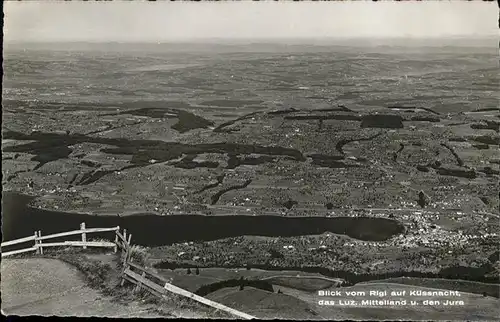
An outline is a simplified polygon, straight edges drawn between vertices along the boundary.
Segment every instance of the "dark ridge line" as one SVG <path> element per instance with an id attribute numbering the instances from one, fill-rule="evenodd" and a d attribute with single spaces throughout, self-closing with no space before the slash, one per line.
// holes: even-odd
<path id="1" fill-rule="evenodd" d="M 364 115 L 360 124 L 361 128 L 376 128 L 393 129 L 404 128 L 404 123 L 405 119 L 401 116 L 396 114 L 380 114 L 376 113 L 374 114 L 368 114 Z"/>
<path id="2" fill-rule="evenodd" d="M 480 143 L 481 144 L 472 144 L 472 147 L 477 148 L 475 149 L 482 150 L 489 149 L 489 145 L 488 144 L 484 144 Z"/>
<path id="3" fill-rule="evenodd" d="M 250 287 L 274 293 L 273 285 L 269 282 L 264 280 L 252 279 L 247 280 L 243 278 L 237 279 L 229 279 L 221 281 L 213 282 L 214 283 L 205 284 L 198 288 L 194 293 L 200 296 L 205 296 L 218 290 L 225 288 L 239 286 L 240 288 L 245 287 Z"/>
<path id="4" fill-rule="evenodd" d="M 238 155 L 230 152 L 229 156 L 229 160 L 227 161 L 227 165 L 226 169 L 235 169 L 235 168 L 240 166 L 241 165 L 256 165 L 268 162 L 272 162 L 275 161 L 275 158 L 271 156 L 267 155 L 263 155 L 256 157 L 238 157 Z"/>
<path id="5" fill-rule="evenodd" d="M 301 110 L 293 108 L 288 108 L 290 109 L 277 110 L 268 112 L 267 114 L 270 115 L 280 115 L 292 113 L 296 112 L 301 111 Z"/>
<path id="6" fill-rule="evenodd" d="M 490 167 L 485 167 L 476 171 L 486 174 L 487 176 L 500 175 L 500 171 L 494 169 Z"/>
<path id="7" fill-rule="evenodd" d="M 344 139 L 340 141 L 336 144 L 336 150 L 343 155 L 345 155 L 345 153 L 343 150 L 343 146 L 344 146 L 349 143 L 356 141 L 369 141 L 374 139 L 380 136 L 386 132 L 382 131 L 370 137 L 365 138 L 353 139 Z"/>
<path id="8" fill-rule="evenodd" d="M 111 105 L 120 110 L 118 112 L 124 112 L 136 110 L 140 110 L 144 109 L 148 110 L 155 109 L 153 110 L 177 111 L 192 108 L 192 105 L 187 103 L 183 101 L 167 101 L 163 100 L 157 101 L 144 101 L 140 100 L 138 101 L 134 101 L 118 103 L 113 105 Z M 117 111 L 115 109 L 115 114 Z"/>
<path id="9" fill-rule="evenodd" d="M 171 126 L 171 128 L 181 133 L 184 133 L 194 129 L 203 128 L 207 128 L 215 124 L 211 121 L 193 113 L 188 112 L 183 110 L 178 110 L 177 116 L 178 120 L 175 124 Z"/>
<path id="10" fill-rule="evenodd" d="M 484 205 L 489 206 L 489 202 L 488 198 L 483 196 L 484 197 L 479 197 L 479 198 L 483 203 Z"/>
<path id="11" fill-rule="evenodd" d="M 404 150 L 405 146 L 403 143 L 400 143 L 400 145 L 399 149 L 395 152 L 393 154 L 393 161 L 396 162 L 398 157 L 401 151 L 402 152 Z"/>
<path id="12" fill-rule="evenodd" d="M 223 189 L 216 193 L 211 197 L 211 205 L 215 205 L 218 201 L 222 195 L 232 190 L 235 190 L 244 188 L 248 186 L 252 181 L 252 179 L 249 179 L 244 182 L 244 183 L 240 185 L 236 185 Z"/>
<path id="13" fill-rule="evenodd" d="M 429 108 L 424 107 L 420 107 L 402 106 L 388 106 L 389 109 L 413 109 L 411 110 L 419 109 L 424 110 L 436 115 L 441 115 L 440 113 L 433 110 Z"/>
<path id="14" fill-rule="evenodd" d="M 201 188 L 200 190 L 196 191 L 196 193 L 200 193 L 206 191 L 206 190 L 214 188 L 222 184 L 226 174 L 222 174 L 222 175 L 216 177 L 217 182 L 212 184 L 209 184 Z"/>
<path id="15" fill-rule="evenodd" d="M 297 115 L 295 116 L 285 116 L 284 119 L 287 120 L 332 120 L 330 119 L 337 120 L 344 120 L 361 121 L 362 117 L 358 115 Z"/>
<path id="16" fill-rule="evenodd" d="M 31 171 L 35 171 L 45 164 L 54 161 L 64 158 L 68 158 L 73 151 L 67 146 L 79 143 L 78 140 L 66 139 L 61 139 L 62 135 L 57 133 L 44 133 L 36 131 L 28 135 L 18 132 L 10 130 L 6 128 L 8 130 L 2 133 L 4 138 L 18 140 L 35 140 L 35 142 L 14 146 L 8 147 L 3 150 L 6 152 L 21 152 L 23 153 L 36 154 L 29 160 L 38 162 L 38 165 L 34 167 Z M 50 136 L 52 136 L 59 139 L 59 141 L 53 142 L 44 142 L 34 137 L 39 134 Z M 66 134 L 67 137 L 80 136 L 82 134 L 71 134 L 73 135 Z"/>
<path id="17" fill-rule="evenodd" d="M 123 111 L 124 110 L 110 112 L 108 113 L 98 115 L 101 116 L 115 116 L 127 114 L 135 115 L 129 112 L 131 112 L 137 111 L 142 109 L 129 109 L 131 110 L 127 110 Z M 166 108 L 165 110 L 167 110 Z"/>
<path id="18" fill-rule="evenodd" d="M 329 98 L 328 97 L 320 96 L 309 96 L 304 98 L 308 99 L 321 100 L 329 100 Z"/>
<path id="19" fill-rule="evenodd" d="M 87 172 L 83 175 L 76 185 L 80 186 L 85 185 L 87 185 L 95 182 L 107 175 L 111 173 L 124 170 L 142 166 L 143 165 L 139 165 L 135 164 L 136 165 L 129 165 L 118 169 L 108 170 L 102 170 L 98 169 L 93 171 Z"/>
<path id="20" fill-rule="evenodd" d="M 258 105 L 264 103 L 264 101 L 260 100 L 243 100 L 231 99 L 227 100 L 221 99 L 212 99 L 214 100 L 209 100 L 199 103 L 199 105 L 203 106 L 224 107 L 232 107 L 236 108 L 241 107 L 245 107 L 251 105 Z M 228 104 L 231 102 L 239 102 L 236 104 Z M 240 104 L 241 101 L 244 104 Z"/>
<path id="21" fill-rule="evenodd" d="M 405 147 L 405 145 L 401 143 L 400 142 L 400 147 L 396 152 L 396 153 L 400 153 Z"/>
<path id="22" fill-rule="evenodd" d="M 232 125 L 237 122 L 240 121 L 250 118 L 250 117 L 258 114 L 262 112 L 259 111 L 257 111 L 242 116 L 238 118 L 225 122 L 216 127 L 213 131 L 213 132 L 220 133 L 226 132 L 225 133 L 231 132 L 236 130 L 222 130 L 226 127 Z"/>
<path id="23" fill-rule="evenodd" d="M 423 172 L 429 172 L 429 170 L 428 165 L 417 165 L 416 168 L 418 171 Z"/>
<path id="24" fill-rule="evenodd" d="M 85 135 L 89 135 L 96 134 L 100 133 L 117 129 L 129 126 L 132 126 L 143 123 L 141 121 L 137 121 L 137 122 L 130 124 L 123 124 L 115 127 L 114 128 L 112 124 L 108 124 L 107 127 L 107 128 L 100 130 L 93 131 L 85 133 L 83 134 Z"/>
<path id="25" fill-rule="evenodd" d="M 186 156 L 180 160 L 172 163 L 170 164 L 177 168 L 188 169 L 192 169 L 200 167 L 211 168 L 216 168 L 220 165 L 219 164 L 218 162 L 207 161 L 203 161 L 199 162 L 193 161 L 196 156 L 197 155 L 191 155 L 191 154 Z"/>
<path id="26" fill-rule="evenodd" d="M 84 159 L 80 161 L 81 164 L 94 168 L 96 168 L 100 166 L 101 164 L 97 162 L 95 162 L 91 160 L 86 160 Z"/>
<path id="27" fill-rule="evenodd" d="M 310 273 L 316 273 L 329 278 L 343 278 L 346 282 L 343 286 L 352 286 L 358 283 L 370 281 L 401 277 L 428 278 L 437 278 L 449 280 L 461 280 L 485 283 L 495 285 L 499 284 L 498 277 L 488 277 L 481 274 L 489 267 L 476 267 L 451 266 L 441 269 L 438 273 L 431 272 L 409 271 L 398 271 L 374 274 L 364 273 L 359 274 L 344 270 L 334 270 L 326 267 L 318 266 L 309 266 L 299 267 L 289 266 L 285 267 L 275 266 L 268 264 L 261 264 L 247 265 L 251 270 L 252 268 L 273 271 L 298 271 Z M 152 266 L 158 269 L 168 269 L 201 268 L 209 268 L 213 267 L 234 269 L 235 268 L 241 269 L 245 265 L 219 265 L 215 266 L 211 265 L 197 265 L 186 263 L 179 263 L 166 261 L 162 261 Z M 472 274 L 477 271 L 477 275 L 469 274 L 463 270 L 470 270 Z M 487 264 L 482 266 L 489 266 Z"/>
<path id="28" fill-rule="evenodd" d="M 456 142 L 466 142 L 468 141 L 467 138 L 457 137 L 452 137 L 448 139 L 449 141 Z"/>
<path id="29" fill-rule="evenodd" d="M 496 145 L 500 145 L 500 139 L 497 135 L 497 137 L 489 136 L 478 136 L 476 137 L 472 137 L 472 140 L 482 143 L 487 144 Z"/>
<path id="30" fill-rule="evenodd" d="M 36 161 L 44 161 L 45 163 L 63 158 L 67 158 L 71 151 L 67 146 L 85 142 L 116 146 L 118 148 L 104 148 L 100 150 L 105 153 L 134 155 L 131 162 L 137 164 L 148 165 L 151 158 L 155 158 L 161 162 L 163 162 L 177 158 L 183 154 L 220 153 L 253 154 L 283 155 L 291 157 L 295 160 L 300 161 L 305 161 L 305 158 L 300 151 L 293 149 L 281 147 L 246 145 L 225 142 L 205 144 L 188 145 L 179 143 L 156 140 L 147 140 L 141 139 L 131 140 L 124 138 L 113 138 L 93 137 L 80 134 L 66 134 L 34 132 L 28 135 L 17 132 L 8 131 L 4 133 L 4 138 L 8 139 L 25 140 L 34 140 L 34 142 L 8 147 L 3 150 L 6 152 L 28 152 L 34 154 L 46 154 L 48 149 L 56 151 L 48 160 L 44 160 L 43 157 L 38 155 L 33 158 Z"/>
<path id="31" fill-rule="evenodd" d="M 448 126 L 457 126 L 469 124 L 469 122 L 461 122 L 459 123 L 452 123 L 446 125 Z"/>
<path id="32" fill-rule="evenodd" d="M 499 132 L 500 130 L 500 123 L 496 121 L 484 120 L 481 121 L 487 124 L 480 123 L 476 123 L 470 124 L 470 127 L 473 129 L 488 130 L 493 130 L 497 132 Z"/>
<path id="33" fill-rule="evenodd" d="M 470 112 L 482 112 L 495 111 L 500 112 L 500 108 L 480 108 L 482 109 L 477 109 L 473 111 Z"/>
<path id="34" fill-rule="evenodd" d="M 342 105 L 337 106 L 339 107 L 331 108 L 324 108 L 308 110 L 292 108 L 286 109 L 267 112 L 268 115 L 280 115 L 293 113 L 298 112 L 309 112 L 307 113 L 314 112 L 347 112 L 354 113 L 356 112 Z"/>
<path id="35" fill-rule="evenodd" d="M 73 184 L 76 180 L 78 176 L 78 175 L 76 172 L 72 177 L 69 183 L 68 184 L 68 188 L 73 186 Z"/>
<path id="36" fill-rule="evenodd" d="M 144 108 L 133 109 L 129 109 L 113 113 L 103 114 L 100 116 L 132 114 L 130 115 L 142 116 L 155 119 L 169 119 L 176 118 L 178 119 L 177 123 L 171 126 L 171 128 L 181 133 L 183 133 L 194 129 L 201 128 L 206 128 L 213 125 L 213 122 L 195 114 L 181 109 L 168 108 L 156 107 L 142 107 Z M 172 114 L 174 115 L 164 115 L 168 113 Z"/>
<path id="37" fill-rule="evenodd" d="M 74 151 L 66 145 L 56 145 L 45 148 L 47 149 L 39 148 L 33 151 L 38 153 L 29 160 L 33 161 L 37 161 L 39 163 L 30 171 L 35 171 L 37 170 L 47 163 L 61 159 L 67 158 Z M 22 152 L 24 151 L 19 151 Z"/>
<path id="38" fill-rule="evenodd" d="M 338 107 L 334 108 L 326 108 L 314 109 L 310 111 L 317 112 L 349 112 L 354 113 L 356 112 L 352 110 L 343 105 L 338 105 Z"/>
<path id="39" fill-rule="evenodd" d="M 415 117 L 411 117 L 410 121 L 421 121 L 434 122 L 438 122 L 442 121 L 438 118 L 422 116 L 413 116 Z"/>
<path id="40" fill-rule="evenodd" d="M 306 156 L 309 157 L 313 159 L 317 159 L 334 160 L 342 160 L 346 157 L 342 156 L 331 155 L 315 154 L 310 154 Z"/>
<path id="41" fill-rule="evenodd" d="M 458 165 L 459 166 L 464 166 L 464 162 L 463 161 L 460 157 L 455 151 L 454 149 L 445 143 L 441 143 L 441 146 L 445 147 L 447 149 L 452 153 L 455 158 Z"/>
<path id="42" fill-rule="evenodd" d="M 442 167 L 435 167 L 436 172 L 441 175 L 459 177 L 470 179 L 475 179 L 477 176 L 476 171 L 473 169 L 466 170 L 462 169 L 457 169 Z"/>
<path id="43" fill-rule="evenodd" d="M 114 170 L 94 170 L 96 171 L 92 171 L 84 173 L 81 178 L 76 184 L 77 186 L 81 186 L 90 184 L 95 182 L 106 175 L 110 173 L 116 171 Z"/>

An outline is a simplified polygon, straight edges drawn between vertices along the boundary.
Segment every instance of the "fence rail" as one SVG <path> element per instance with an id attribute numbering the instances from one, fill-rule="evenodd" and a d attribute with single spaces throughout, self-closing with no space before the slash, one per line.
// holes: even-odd
<path id="1" fill-rule="evenodd" d="M 1 243 L 2 248 L 3 247 L 5 246 L 9 246 L 13 245 L 27 242 L 32 241 L 33 241 L 36 239 L 36 235 L 33 235 L 33 236 L 22 238 L 14 240 Z"/>
<path id="2" fill-rule="evenodd" d="M 127 241 L 125 237 L 118 231 L 117 231 L 116 235 L 120 240 L 121 238 L 121 241 L 126 243 Z"/>
<path id="3" fill-rule="evenodd" d="M 62 242 L 50 243 L 45 243 L 38 247 L 44 247 L 42 248 L 49 247 L 72 246 L 79 246 L 84 247 L 82 246 L 99 247 L 107 247 L 114 248 L 115 244 L 111 242 L 104 242 L 90 241 L 86 242 L 74 241 L 66 241 Z"/>
<path id="4" fill-rule="evenodd" d="M 41 235 L 41 231 L 35 231 L 33 236 L 26 237 L 4 242 L 1 243 L 1 248 L 33 241 L 35 246 L 6 252 L 2 252 L 1 257 L 5 257 L 28 252 L 35 252 L 43 254 L 43 249 L 49 247 L 71 246 L 87 248 L 88 247 L 100 247 L 113 248 L 116 253 L 118 244 L 112 242 L 102 241 L 86 241 L 86 235 L 91 233 L 112 232 L 119 234 L 120 227 L 118 226 L 110 228 L 86 228 L 84 223 L 82 223 L 79 230 L 57 233 L 44 236 Z M 69 241 L 49 243 L 42 242 L 44 241 L 73 235 L 81 235 L 81 241 Z"/>
<path id="5" fill-rule="evenodd" d="M 124 270 L 124 274 L 128 276 L 134 280 L 134 282 L 132 282 L 140 287 L 137 290 L 141 288 L 142 286 L 146 286 L 151 289 L 160 294 L 164 294 L 165 292 L 163 288 L 159 285 L 151 281 L 144 276 L 147 274 L 141 275 L 134 272 L 129 268 L 128 268 Z"/>
<path id="6" fill-rule="evenodd" d="M 131 261 L 124 262 L 124 268 L 122 279 L 122 285 L 125 280 L 137 285 L 134 291 L 144 288 L 156 296 L 161 298 L 169 294 L 169 292 L 186 297 L 206 305 L 233 315 L 245 319 L 257 319 L 254 316 L 247 314 L 210 300 L 178 287 L 169 283 L 166 279 L 155 273 Z M 161 282 L 163 285 L 159 285 L 146 277 L 150 276 Z M 131 268 L 135 269 L 141 272 L 140 274 L 133 271 Z"/>
<path id="7" fill-rule="evenodd" d="M 36 251 L 39 249 L 36 247 L 32 247 L 30 248 L 29 248 L 18 250 L 8 252 L 4 253 L 2 253 L 2 257 L 8 256 L 11 255 L 19 254 L 28 252 L 32 251 Z"/>
<path id="8" fill-rule="evenodd" d="M 140 266 L 135 263 L 131 262 L 129 262 L 128 265 L 133 268 L 137 269 L 146 273 L 146 274 L 151 276 L 159 281 L 163 284 L 168 282 L 165 278 L 146 268 Z"/>
<path id="9" fill-rule="evenodd" d="M 10 246 L 34 241 L 34 246 L 28 248 L 10 251 L 1 254 L 2 258 L 8 256 L 35 251 L 39 254 L 43 254 L 43 248 L 52 247 L 70 246 L 87 248 L 88 247 L 99 247 L 114 248 L 115 254 L 120 249 L 124 255 L 123 258 L 122 285 L 127 281 L 135 285 L 134 293 L 143 288 L 158 297 L 162 298 L 169 294 L 169 292 L 186 297 L 206 305 L 244 319 L 255 319 L 255 317 L 207 299 L 173 285 L 169 283 L 166 279 L 152 271 L 133 262 L 131 240 L 132 235 L 127 233 L 125 228 L 121 234 L 119 226 L 110 228 L 86 228 L 84 223 L 82 223 L 79 230 L 64 232 L 43 236 L 41 236 L 41 231 L 35 231 L 33 236 L 26 237 L 0 243 L 2 247 Z M 115 232 L 114 242 L 106 241 L 87 241 L 87 234 L 102 232 L 114 232 Z M 81 235 L 81 241 L 45 242 L 42 241 L 74 235 Z"/>
<path id="10" fill-rule="evenodd" d="M 256 317 L 250 315 L 236 310 L 228 307 L 195 294 L 168 283 L 164 284 L 164 289 L 165 289 L 173 293 L 187 297 L 204 304 L 212 307 L 240 317 L 246 319 L 255 319 Z"/>
<path id="11" fill-rule="evenodd" d="M 77 230 L 66 232 L 48 235 L 41 237 L 38 238 L 38 240 L 42 240 L 51 239 L 68 236 L 75 235 L 80 235 L 83 233 L 87 233 L 106 232 L 115 231 L 120 228 L 117 226 L 118 227 L 108 228 L 90 228 Z M 1 246 L 4 246 L 3 242 Z"/>

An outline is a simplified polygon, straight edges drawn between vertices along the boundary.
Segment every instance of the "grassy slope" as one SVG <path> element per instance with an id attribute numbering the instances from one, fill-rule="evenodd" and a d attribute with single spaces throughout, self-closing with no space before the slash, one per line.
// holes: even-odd
<path id="1" fill-rule="evenodd" d="M 76 268 L 85 286 L 111 299 L 112 302 L 116 302 L 123 306 L 137 305 L 145 307 L 153 313 L 147 313 L 152 317 L 162 317 L 213 318 L 226 318 L 230 317 L 224 312 L 221 312 L 205 305 L 175 294 L 171 294 L 162 300 L 143 290 L 133 294 L 132 290 L 133 286 L 127 283 L 124 287 L 119 287 L 121 270 L 120 258 L 112 254 L 106 254 L 101 251 L 88 250 L 84 251 L 78 248 L 63 248 L 46 251 L 44 255 L 35 255 L 25 254 L 12 257 L 16 260 L 27 260 L 31 258 L 35 260 L 42 259 L 47 259 L 51 260 L 56 259 L 70 265 L 74 269 Z M 86 313 L 95 314 L 91 307 Z M 107 316 L 105 311 L 100 313 Z M 51 313 L 49 308 L 47 314 Z M 4 280 L 8 278 L 4 276 Z"/>
<path id="2" fill-rule="evenodd" d="M 79 270 L 73 266 L 54 258 L 20 258 L 16 259 L 2 259 L 2 308 L 6 314 L 13 314 L 22 316 L 34 314 L 44 316 L 84 316 L 127 317 L 160 317 L 164 316 L 154 311 L 155 307 L 135 301 L 130 301 L 126 304 L 115 301 L 114 297 L 105 295 L 97 289 L 89 287 Z"/>
<path id="3" fill-rule="evenodd" d="M 245 287 L 243 291 L 236 287 L 222 289 L 212 293 L 208 297 L 210 299 L 254 315 L 260 318 L 298 319 L 313 319 L 317 316 L 308 303 L 296 298 L 283 294 L 273 293 L 249 287 Z"/>

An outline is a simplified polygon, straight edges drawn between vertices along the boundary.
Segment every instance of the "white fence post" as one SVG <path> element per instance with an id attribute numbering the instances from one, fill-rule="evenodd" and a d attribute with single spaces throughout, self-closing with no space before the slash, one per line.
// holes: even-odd
<path id="1" fill-rule="evenodd" d="M 84 232 L 82 232 L 82 242 L 85 243 L 86 241 L 86 233 Z M 85 222 L 82 222 L 80 226 L 81 231 L 82 230 L 85 230 Z M 83 245 L 83 249 L 85 249 L 88 247 L 85 245 Z"/>
<path id="2" fill-rule="evenodd" d="M 128 253 L 125 254 L 125 259 L 123 265 L 122 279 L 120 285 L 121 286 L 123 286 L 125 282 L 125 272 L 129 267 L 127 259 L 126 259 L 128 255 Z"/>
<path id="3" fill-rule="evenodd" d="M 115 242 L 114 253 L 117 253 L 118 247 L 118 233 L 120 228 L 118 227 L 120 226 L 118 226 L 115 232 Z"/>
<path id="4" fill-rule="evenodd" d="M 132 234 L 129 234 L 128 236 L 127 245 L 129 249 L 128 255 L 127 257 L 127 261 L 130 260 L 132 260 L 132 254 L 131 243 L 130 245 Z"/>
<path id="5" fill-rule="evenodd" d="M 36 247 L 36 253 L 40 255 L 41 249 L 38 245 L 41 241 L 39 241 L 37 240 L 38 234 L 36 230 L 34 233 L 34 245 L 35 243 L 34 247 Z"/>
<path id="6" fill-rule="evenodd" d="M 38 248 L 37 250 L 39 254 L 43 255 L 43 253 L 42 240 L 38 240 Z M 41 232 L 39 229 L 38 234 L 38 238 L 41 238 Z"/>

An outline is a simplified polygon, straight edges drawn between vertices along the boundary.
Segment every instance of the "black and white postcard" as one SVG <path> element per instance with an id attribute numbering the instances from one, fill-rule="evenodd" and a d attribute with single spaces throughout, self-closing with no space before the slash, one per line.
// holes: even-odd
<path id="1" fill-rule="evenodd" d="M 347 320 L 447 320 L 494 321 L 499 317 L 500 236 L 499 185 L 500 172 L 499 9 L 494 1 L 209 1 L 193 2 L 145 1 L 4 1 L 2 119 L 2 220 L 1 303 L 3 315 L 128 318 Z"/>

